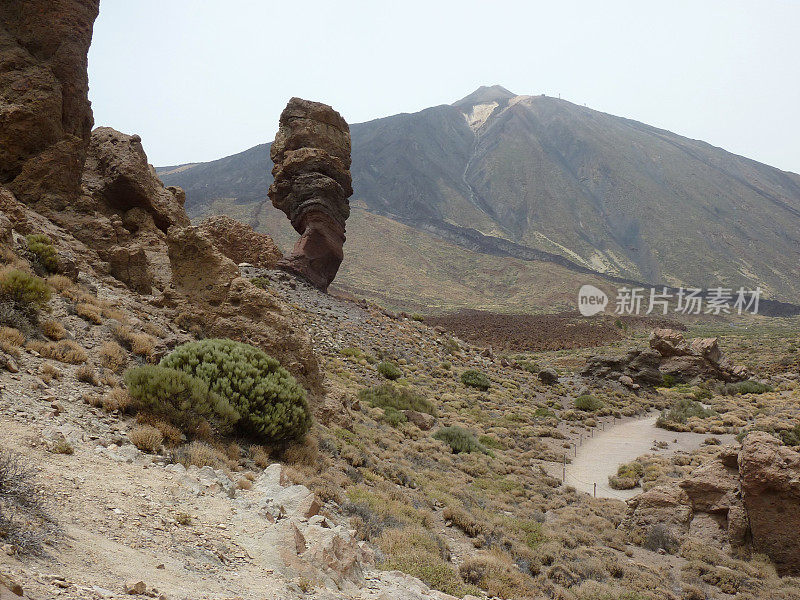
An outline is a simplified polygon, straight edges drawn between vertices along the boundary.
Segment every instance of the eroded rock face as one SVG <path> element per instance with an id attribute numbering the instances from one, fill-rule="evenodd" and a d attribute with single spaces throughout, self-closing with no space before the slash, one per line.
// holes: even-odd
<path id="1" fill-rule="evenodd" d="M 694 379 L 733 381 L 745 379 L 750 375 L 745 367 L 731 365 L 723 357 L 716 338 L 696 338 L 690 342 L 685 340 L 681 332 L 673 329 L 654 329 L 649 338 L 650 349 L 642 350 L 634 349 L 621 356 L 598 356 L 589 358 L 582 374 L 620 381 L 624 378 L 641 385 L 660 385 L 666 374 L 678 382 L 688 382 Z"/>
<path id="2" fill-rule="evenodd" d="M 273 205 L 284 212 L 301 236 L 291 254 L 278 262 L 278 266 L 302 276 L 319 289 L 326 290 L 334 278 L 343 259 L 343 245 L 345 241 L 345 222 L 349 215 L 349 198 L 352 194 L 350 167 L 351 140 L 348 123 L 328 105 L 292 97 L 280 117 L 279 129 L 270 152 L 274 165 L 273 169 L 274 181 L 268 193 Z"/>
<path id="3" fill-rule="evenodd" d="M 800 486 L 800 453 L 780 444 L 776 438 L 764 432 L 755 432 L 745 437 L 738 461 L 744 507 L 749 521 L 755 551 L 766 553 L 775 563 L 779 574 L 800 576 Z"/>
<path id="4" fill-rule="evenodd" d="M 282 257 L 282 254 L 270 236 L 255 232 L 250 226 L 240 222 L 226 215 L 207 217 L 199 225 L 200 230 L 212 239 L 216 247 L 228 258 L 238 264 L 243 263 L 248 263 L 255 267 L 272 269 Z"/>
<path id="5" fill-rule="evenodd" d="M 88 94 L 87 55 L 100 0 L 4 0 L 0 5 L 0 152 L 0 180 L 24 203 L 44 203 L 57 208 L 79 195 L 81 176 L 93 120 Z"/>
<path id="6" fill-rule="evenodd" d="M 800 537 L 796 534 L 800 527 L 800 453 L 782 445 L 778 439 L 764 432 L 751 432 L 744 440 L 741 448 L 725 447 L 713 458 L 694 470 L 690 476 L 680 482 L 658 486 L 628 501 L 628 512 L 620 527 L 629 532 L 635 542 L 643 542 L 654 526 L 666 527 L 678 543 L 688 538 L 699 539 L 725 548 L 747 546 L 770 557 L 781 575 L 800 575 Z"/>

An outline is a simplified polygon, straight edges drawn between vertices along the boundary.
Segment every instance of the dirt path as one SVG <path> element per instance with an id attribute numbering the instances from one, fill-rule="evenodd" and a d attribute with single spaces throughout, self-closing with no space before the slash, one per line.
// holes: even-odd
<path id="1" fill-rule="evenodd" d="M 678 451 L 691 451 L 699 447 L 708 436 L 705 434 L 673 432 L 655 427 L 657 413 L 653 413 L 647 417 L 621 423 L 605 430 L 596 432 L 595 436 L 584 440 L 572 462 L 566 466 L 566 482 L 580 491 L 593 494 L 595 482 L 597 486 L 597 497 L 628 499 L 642 492 L 641 487 L 630 490 L 613 490 L 608 485 L 608 477 L 615 474 L 619 465 L 631 461 L 646 453 L 670 455 Z M 732 443 L 735 437 L 731 435 L 716 436 L 723 443 Z M 669 446 L 664 449 L 653 449 L 653 441 L 666 442 Z"/>

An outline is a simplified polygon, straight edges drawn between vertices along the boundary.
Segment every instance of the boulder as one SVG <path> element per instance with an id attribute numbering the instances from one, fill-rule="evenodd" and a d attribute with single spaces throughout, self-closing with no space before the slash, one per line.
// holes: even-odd
<path id="1" fill-rule="evenodd" d="M 93 26 L 99 10 L 99 0 L 3 0 L 0 6 L 0 113 L 0 184 L 4 184 L 23 202 L 30 204 L 38 203 L 58 208 L 78 195 L 93 119 L 88 93 L 87 54 L 91 42 Z"/>
<path id="2" fill-rule="evenodd" d="M 272 269 L 283 256 L 270 236 L 256 232 L 249 226 L 225 215 L 208 217 L 198 224 L 200 231 L 210 238 L 219 251 L 225 256 L 238 264 L 245 263 L 249 266 Z"/>
<path id="3" fill-rule="evenodd" d="M 551 385 L 557 383 L 559 379 L 558 375 L 555 370 L 548 368 L 544 368 L 539 371 L 538 375 L 538 379 L 543 383 L 547 385 Z"/>
<path id="4" fill-rule="evenodd" d="M 690 348 L 695 355 L 702 357 L 714 364 L 718 364 L 722 358 L 722 354 L 718 344 L 718 338 L 696 338 L 691 341 Z"/>
<path id="5" fill-rule="evenodd" d="M 350 211 L 348 199 L 353 193 L 350 171 L 351 144 L 349 126 L 339 114 L 328 105 L 292 97 L 280 117 L 279 130 L 269 152 L 274 164 L 272 172 L 274 180 L 268 191 L 272 204 L 286 214 L 295 229 L 301 235 L 290 255 L 277 263 L 279 267 L 302 276 L 317 288 L 325 291 L 333 280 L 343 259 L 343 245 L 345 241 L 345 223 Z"/>
<path id="6" fill-rule="evenodd" d="M 404 413 L 408 421 L 416 426 L 423 431 L 427 431 L 432 428 L 436 421 L 435 417 L 429 414 L 420 412 L 413 410 L 406 410 Z"/>

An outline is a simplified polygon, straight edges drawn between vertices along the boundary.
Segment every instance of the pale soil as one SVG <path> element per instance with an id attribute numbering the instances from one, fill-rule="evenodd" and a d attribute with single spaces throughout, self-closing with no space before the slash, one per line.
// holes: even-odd
<path id="1" fill-rule="evenodd" d="M 619 465 L 633 460 L 647 453 L 668 456 L 678 452 L 690 452 L 700 447 L 709 435 L 687 432 L 683 433 L 657 428 L 655 424 L 658 414 L 652 413 L 646 417 L 622 422 L 602 430 L 596 430 L 593 437 L 583 438 L 582 443 L 577 449 L 577 454 L 566 467 L 567 484 L 574 486 L 579 491 L 592 494 L 597 483 L 597 497 L 628 499 L 642 492 L 641 487 L 628 490 L 613 490 L 608 485 L 608 477 L 616 474 Z M 735 439 L 733 435 L 715 436 L 722 444 L 733 443 Z M 655 447 L 654 442 L 665 442 L 669 446 L 663 449 Z"/>

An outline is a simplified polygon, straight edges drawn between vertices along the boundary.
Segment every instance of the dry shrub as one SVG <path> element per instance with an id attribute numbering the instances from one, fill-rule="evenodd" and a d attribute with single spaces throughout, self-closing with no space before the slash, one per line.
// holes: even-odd
<path id="1" fill-rule="evenodd" d="M 176 447 L 187 439 L 180 429 L 167 421 L 155 415 L 144 412 L 139 412 L 136 416 L 137 423 L 149 425 L 154 427 L 160 431 L 164 439 L 164 444 L 170 447 Z"/>
<path id="2" fill-rule="evenodd" d="M 40 369 L 40 378 L 46 383 L 48 383 L 54 379 L 58 380 L 63 376 L 62 372 L 54 367 L 48 363 L 43 363 Z"/>
<path id="3" fill-rule="evenodd" d="M 472 515 L 465 510 L 457 507 L 455 508 L 447 507 L 443 512 L 443 518 L 452 523 L 452 525 L 463 531 L 468 536 L 473 538 L 486 532 L 484 525 L 476 520 Z"/>
<path id="4" fill-rule="evenodd" d="M 60 294 L 62 294 L 66 291 L 71 289 L 74 285 L 73 281 L 67 277 L 63 275 L 58 274 L 54 274 L 47 278 L 47 283 Z"/>
<path id="5" fill-rule="evenodd" d="M 164 330 L 161 328 L 150 322 L 145 322 L 142 327 L 144 332 L 156 338 L 164 338 Z"/>
<path id="6" fill-rule="evenodd" d="M 250 454 L 251 458 L 257 466 L 263 469 L 267 467 L 270 463 L 270 449 L 262 445 L 254 445 L 250 447 Z"/>
<path id="7" fill-rule="evenodd" d="M 193 465 L 201 468 L 205 466 L 210 466 L 216 469 L 227 466 L 227 458 L 224 453 L 206 443 L 198 441 L 194 441 L 189 444 L 177 450 L 175 454 L 176 460 L 188 468 Z"/>
<path id="8" fill-rule="evenodd" d="M 291 443 L 284 452 L 284 459 L 287 463 L 295 465 L 305 465 L 312 466 L 317 464 L 319 453 L 318 441 L 316 437 L 312 435 L 308 435 L 300 441 Z"/>
<path id="9" fill-rule="evenodd" d="M 237 480 L 236 485 L 238 489 L 242 489 L 247 490 L 251 489 L 253 484 L 251 480 L 246 477 L 242 477 Z"/>
<path id="10" fill-rule="evenodd" d="M 236 442 L 232 442 L 225 446 L 224 450 L 227 457 L 232 461 L 238 462 L 241 458 L 242 454 L 242 450 L 240 446 Z"/>
<path id="11" fill-rule="evenodd" d="M 492 596 L 507 598 L 529 597 L 532 593 L 531 585 L 532 581 L 522 573 L 513 563 L 510 557 L 500 551 L 480 552 L 475 556 L 469 557 L 462 563 L 459 569 L 459 573 L 466 582 L 478 586 Z"/>
<path id="12" fill-rule="evenodd" d="M 76 314 L 86 320 L 95 324 L 102 324 L 103 321 L 101 311 L 94 305 L 87 303 L 79 303 L 75 306 Z"/>
<path id="13" fill-rule="evenodd" d="M 122 412 L 126 412 L 131 406 L 134 400 L 124 388 L 114 388 L 107 393 L 102 399 L 101 404 L 104 410 L 111 412 L 117 411 Z"/>
<path id="14" fill-rule="evenodd" d="M 14 356 L 19 356 L 19 347 L 25 343 L 25 336 L 17 328 L 5 327 L 0 327 L 0 348 L 5 352 Z"/>
<path id="15" fill-rule="evenodd" d="M 64 339 L 67 335 L 67 331 L 61 323 L 52 319 L 44 320 L 40 325 L 40 329 L 43 334 L 50 339 L 56 341 Z"/>
<path id="16" fill-rule="evenodd" d="M 109 307 L 104 305 L 101 310 L 102 316 L 107 319 L 112 319 L 121 322 L 128 322 L 128 315 L 121 310 L 115 308 Z"/>
<path id="17" fill-rule="evenodd" d="M 155 453 L 160 447 L 163 441 L 163 436 L 159 429 L 150 425 L 138 425 L 128 432 L 128 438 L 138 449 L 144 452 Z"/>
<path id="18" fill-rule="evenodd" d="M 117 323 L 112 328 L 112 333 L 117 340 L 126 348 L 135 354 L 149 359 L 154 354 L 156 341 L 152 336 L 142 333 L 136 334 L 127 326 Z"/>
<path id="19" fill-rule="evenodd" d="M 99 352 L 101 365 L 111 370 L 118 374 L 127 363 L 128 357 L 126 351 L 117 343 L 112 341 L 104 343 Z"/>
<path id="20" fill-rule="evenodd" d="M 99 384 L 94 368 L 90 364 L 85 364 L 76 369 L 76 379 L 81 382 L 87 383 L 95 386 Z"/>
<path id="21" fill-rule="evenodd" d="M 31 340 L 25 345 L 29 349 L 37 352 L 43 357 L 70 364 L 81 364 L 86 362 L 88 358 L 86 351 L 79 345 L 75 342 L 71 340 L 61 340 L 57 342 L 43 342 L 36 340 Z"/>

